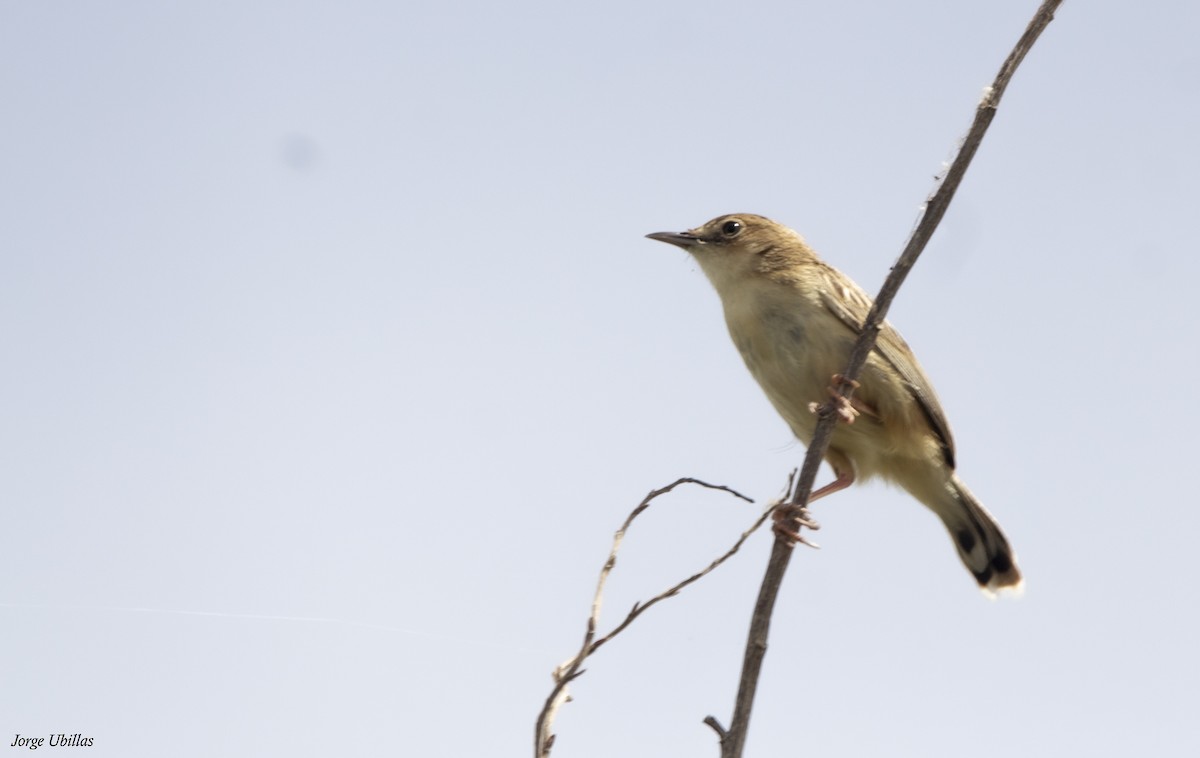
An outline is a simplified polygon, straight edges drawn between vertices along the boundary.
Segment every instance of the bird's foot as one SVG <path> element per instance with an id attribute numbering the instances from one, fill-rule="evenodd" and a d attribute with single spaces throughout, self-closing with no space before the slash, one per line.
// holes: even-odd
<path id="1" fill-rule="evenodd" d="M 820 529 L 819 523 L 814 520 L 808 510 L 794 505 L 782 505 L 777 507 L 772 516 L 773 522 L 772 531 L 778 536 L 788 540 L 790 544 L 800 543 L 819 550 L 819 545 L 803 536 L 800 532 L 801 527 L 806 527 L 812 530 Z"/>
<path id="2" fill-rule="evenodd" d="M 879 418 L 877 412 L 868 404 L 852 397 L 847 398 L 841 395 L 841 387 L 850 387 L 852 391 L 857 389 L 861 386 L 858 381 L 847 378 L 840 374 L 833 374 L 832 383 L 826 390 L 834 403 L 834 409 L 840 420 L 852 425 L 859 415 L 866 415 L 875 419 Z M 809 411 L 815 414 L 820 411 L 820 404 L 814 402 L 809 404 Z"/>

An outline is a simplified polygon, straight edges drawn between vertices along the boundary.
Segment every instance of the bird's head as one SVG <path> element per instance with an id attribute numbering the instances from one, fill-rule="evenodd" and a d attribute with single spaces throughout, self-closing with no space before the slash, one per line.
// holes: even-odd
<path id="1" fill-rule="evenodd" d="M 787 227 L 759 215 L 740 213 L 719 216 L 698 227 L 682 232 L 662 232 L 647 234 L 648 238 L 673 244 L 691 253 L 718 291 L 800 264 L 815 260 L 815 256 L 799 234 Z"/>

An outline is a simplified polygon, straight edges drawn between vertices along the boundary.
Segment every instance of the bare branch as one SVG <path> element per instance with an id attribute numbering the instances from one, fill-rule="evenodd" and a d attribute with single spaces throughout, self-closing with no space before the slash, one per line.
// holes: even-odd
<path id="1" fill-rule="evenodd" d="M 926 202 L 924 211 L 898 260 L 889 274 L 866 319 L 842 376 L 847 380 L 838 383 L 840 396 L 848 399 L 853 392 L 854 384 L 875 345 L 878 333 L 896 293 L 942 219 L 997 110 L 1001 98 L 1018 66 L 1049 23 L 1062 0 L 1045 0 L 1005 61 L 991 86 L 986 91 L 976 110 L 974 121 L 949 168 Z M 752 618 L 744 659 L 743 671 L 730 728 L 721 736 L 722 758 L 741 758 L 762 661 L 766 651 L 770 620 L 776 597 L 792 552 L 791 540 L 777 534 Z M 790 509 L 788 516 L 801 516 L 811 494 L 814 481 L 838 419 L 839 401 L 834 397 L 818 408 L 819 419 L 792 498 L 783 508 Z"/>
<path id="2" fill-rule="evenodd" d="M 592 654 L 600 647 L 621 632 L 638 616 L 646 610 L 662 600 L 677 594 L 686 587 L 710 573 L 735 554 L 754 531 L 758 529 L 774 511 L 774 505 L 765 511 L 739 538 L 728 551 L 708 565 L 705 569 L 683 580 L 644 603 L 636 604 L 623 621 L 608 634 L 594 642 L 588 651 L 588 655 Z"/>
<path id="3" fill-rule="evenodd" d="M 629 515 L 615 534 L 612 547 L 601 570 L 587 623 L 583 642 L 578 653 L 556 669 L 553 675 L 555 684 L 538 717 L 535 729 L 535 758 L 547 758 L 554 743 L 553 722 L 558 709 L 570 699 L 566 686 L 583 673 L 582 663 L 599 648 L 626 628 L 646 610 L 661 601 L 677 594 L 687 586 L 711 572 L 736 553 L 749 536 L 758 529 L 775 508 L 768 508 L 727 552 L 703 570 L 689 577 L 644 603 L 637 603 L 618 626 L 600 639 L 595 639 L 605 585 L 615 565 L 617 555 L 627 531 L 635 519 L 648 508 L 653 500 L 683 484 L 688 483 L 726 492 L 750 503 L 755 501 L 728 487 L 721 485 L 713 485 L 694 478 L 682 478 L 662 488 L 651 491 Z"/>

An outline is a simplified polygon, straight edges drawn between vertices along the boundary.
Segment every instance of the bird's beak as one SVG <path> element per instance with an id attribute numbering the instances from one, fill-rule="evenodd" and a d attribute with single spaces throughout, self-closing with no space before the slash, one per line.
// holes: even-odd
<path id="1" fill-rule="evenodd" d="M 702 241 L 690 232 L 658 232 L 645 235 L 647 238 L 668 243 L 686 249 L 698 244 Z"/>

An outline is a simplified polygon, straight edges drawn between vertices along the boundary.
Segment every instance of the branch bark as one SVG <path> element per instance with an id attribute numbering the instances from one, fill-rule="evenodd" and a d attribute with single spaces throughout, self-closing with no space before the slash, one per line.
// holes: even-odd
<path id="1" fill-rule="evenodd" d="M 893 299 L 943 217 L 998 108 L 1001 99 L 1014 73 L 1042 32 L 1051 21 L 1062 0 L 1045 0 L 1001 67 L 992 85 L 987 88 L 976 110 L 973 124 L 959 146 L 958 154 L 926 202 L 924 210 L 901 255 L 889 274 L 866 319 L 842 376 L 849 380 L 838 384 L 840 394 L 848 399 L 853 392 L 853 381 L 858 377 L 875 345 L 878 333 Z M 793 551 L 792 541 L 777 534 L 752 617 L 731 727 L 726 731 L 711 715 L 705 720 L 720 736 L 722 758 L 742 758 L 761 667 L 766 651 L 770 622 L 776 598 Z M 813 484 L 838 419 L 836 400 L 831 399 L 818 408 L 819 420 L 796 486 L 789 503 L 780 507 L 802 523 Z"/>

